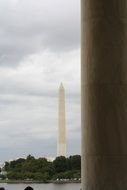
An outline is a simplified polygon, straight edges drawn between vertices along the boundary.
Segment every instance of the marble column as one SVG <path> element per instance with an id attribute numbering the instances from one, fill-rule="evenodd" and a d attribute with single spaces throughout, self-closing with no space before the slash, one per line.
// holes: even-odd
<path id="1" fill-rule="evenodd" d="M 65 156 L 66 158 L 66 128 L 65 123 L 66 125 L 65 116 L 65 92 L 63 84 L 61 83 L 59 90 L 59 114 L 58 118 L 59 116 L 58 129 L 58 143 L 57 152 L 57 156 Z"/>
<path id="2" fill-rule="evenodd" d="M 123 190 L 127 189 L 127 0 L 81 0 L 81 56 L 82 94 L 82 168 L 82 190 Z"/>

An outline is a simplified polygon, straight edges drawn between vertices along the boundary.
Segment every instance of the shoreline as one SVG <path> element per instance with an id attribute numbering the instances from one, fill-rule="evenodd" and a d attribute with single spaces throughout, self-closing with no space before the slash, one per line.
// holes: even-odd
<path id="1" fill-rule="evenodd" d="M 0 180 L 0 185 L 1 183 L 12 184 L 47 184 L 51 183 L 56 184 L 61 184 L 76 183 L 81 183 L 81 180 L 66 180 L 68 181 L 62 180 L 57 180 L 43 181 L 38 181 L 28 180 L 30 181 L 26 180 Z"/>

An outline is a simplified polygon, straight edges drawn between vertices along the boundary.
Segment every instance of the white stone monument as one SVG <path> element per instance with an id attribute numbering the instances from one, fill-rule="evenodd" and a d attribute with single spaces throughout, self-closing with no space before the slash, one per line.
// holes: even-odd
<path id="1" fill-rule="evenodd" d="M 59 109 L 58 118 L 59 116 L 58 121 L 58 135 L 57 150 L 57 156 L 65 156 L 66 158 L 66 126 L 65 111 L 65 93 L 64 88 L 62 82 L 59 88 Z"/>

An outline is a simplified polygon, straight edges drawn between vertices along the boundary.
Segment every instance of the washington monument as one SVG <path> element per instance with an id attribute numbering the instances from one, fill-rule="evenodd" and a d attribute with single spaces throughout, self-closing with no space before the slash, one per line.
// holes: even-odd
<path id="1" fill-rule="evenodd" d="M 66 131 L 65 127 L 66 123 L 65 118 L 65 93 L 64 88 L 62 82 L 59 88 L 59 106 L 58 121 L 58 136 L 57 151 L 57 156 L 65 156 L 66 158 Z"/>

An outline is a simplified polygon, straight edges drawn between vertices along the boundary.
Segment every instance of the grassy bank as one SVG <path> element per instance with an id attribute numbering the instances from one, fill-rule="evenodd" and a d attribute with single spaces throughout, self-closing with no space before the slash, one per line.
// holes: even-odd
<path id="1" fill-rule="evenodd" d="M 40 184 L 38 183 L 42 184 L 40 183 L 54 183 L 58 184 L 69 183 L 81 183 L 81 180 L 70 180 L 66 179 L 64 180 L 50 180 L 44 181 L 30 180 L 0 180 L 0 183 L 4 183 L 15 184 L 19 184 L 23 183 L 26 184 L 30 184 L 35 183 L 33 184 L 37 183 Z"/>

